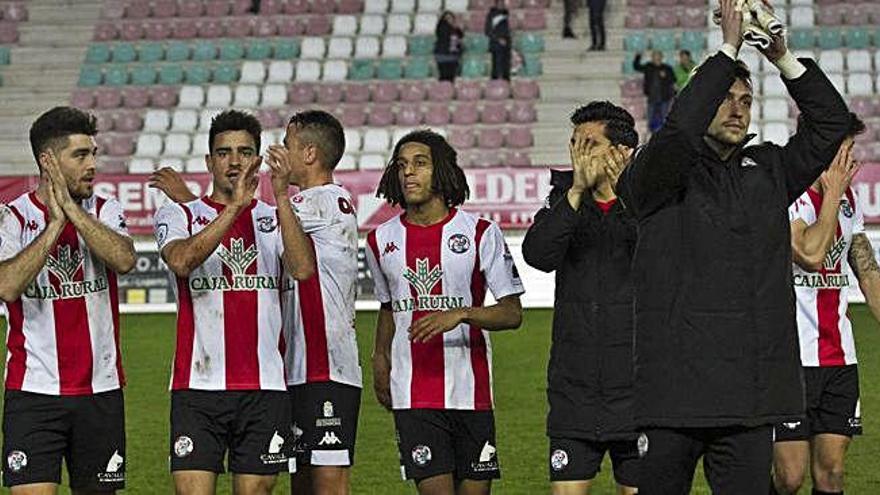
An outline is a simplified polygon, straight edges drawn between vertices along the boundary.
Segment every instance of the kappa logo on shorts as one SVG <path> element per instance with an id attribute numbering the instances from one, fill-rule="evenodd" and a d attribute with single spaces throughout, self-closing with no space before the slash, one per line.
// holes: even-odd
<path id="1" fill-rule="evenodd" d="M 642 433 L 638 438 L 637 442 L 637 446 L 638 454 L 640 458 L 644 457 L 647 453 L 649 449 L 649 440 L 646 434 Z"/>
<path id="2" fill-rule="evenodd" d="M 490 442 L 486 441 L 481 451 L 478 462 L 472 463 L 471 466 L 472 471 L 477 472 L 497 471 L 499 467 L 496 455 L 496 449 Z"/>
<path id="3" fill-rule="evenodd" d="M 116 483 L 124 481 L 124 472 L 119 472 L 124 463 L 124 459 L 116 449 L 109 460 L 104 473 L 98 473 L 97 478 L 99 483 Z"/>
<path id="4" fill-rule="evenodd" d="M 429 464 L 432 458 L 432 454 L 431 450 L 428 446 L 424 445 L 418 445 L 413 448 L 411 455 L 414 463 L 419 467 L 423 467 Z"/>
<path id="5" fill-rule="evenodd" d="M 321 446 L 342 444 L 341 440 L 337 436 L 334 431 L 325 431 L 323 438 L 319 441 L 318 445 Z"/>
<path id="6" fill-rule="evenodd" d="M 28 463 L 27 456 L 24 452 L 16 450 L 9 453 L 7 460 L 7 465 L 10 471 L 14 473 L 20 472 Z"/>
<path id="7" fill-rule="evenodd" d="M 194 444 L 191 438 L 187 436 L 179 436 L 176 440 L 174 444 L 174 452 L 175 456 L 179 458 L 183 458 L 187 456 L 193 452 L 194 448 Z"/>
<path id="8" fill-rule="evenodd" d="M 283 437 L 280 436 L 276 429 L 273 434 L 269 442 L 267 453 L 260 456 L 261 461 L 265 464 L 278 464 L 287 462 L 288 457 L 282 453 L 282 448 L 285 442 Z"/>
<path id="9" fill-rule="evenodd" d="M 744 157 L 741 162 L 741 167 L 757 167 L 757 162 L 753 159 L 749 157 Z"/>
<path id="10" fill-rule="evenodd" d="M 797 421 L 795 422 L 785 422 L 784 421 L 783 426 L 790 430 L 794 430 L 803 423 L 801 421 Z"/>
<path id="11" fill-rule="evenodd" d="M 457 254 L 462 254 L 468 251 L 470 247 L 470 239 L 466 235 L 462 234 L 454 234 L 448 238 L 447 244 L 450 250 Z"/>
<path id="12" fill-rule="evenodd" d="M 856 405 L 853 417 L 848 419 L 848 423 L 849 427 L 854 428 L 862 428 L 862 423 L 860 409 L 860 399 L 857 399 Z"/>
<path id="13" fill-rule="evenodd" d="M 557 449 L 552 452 L 550 459 L 551 468 L 555 471 L 560 471 L 564 469 L 569 463 L 569 459 L 568 455 L 566 451 L 561 449 Z"/>

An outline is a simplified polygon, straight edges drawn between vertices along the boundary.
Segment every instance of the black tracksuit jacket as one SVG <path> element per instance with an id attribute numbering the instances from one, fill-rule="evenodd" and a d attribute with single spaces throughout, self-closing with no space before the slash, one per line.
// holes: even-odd
<path id="1" fill-rule="evenodd" d="M 734 79 L 735 63 L 720 52 L 706 61 L 677 99 L 664 125 L 638 153 L 621 177 L 616 192 L 639 220 L 639 238 L 633 265 L 635 291 L 634 360 L 635 417 L 638 427 L 682 427 L 755 426 L 775 423 L 804 415 L 804 391 L 799 357 L 792 278 L 788 207 L 820 174 L 832 160 L 848 129 L 848 110 L 842 98 L 813 61 L 802 60 L 808 71 L 794 80 L 784 80 L 789 92 L 802 112 L 797 131 L 784 147 L 769 143 L 740 147 L 725 161 L 704 142 L 705 133 Z"/>
<path id="2" fill-rule="evenodd" d="M 632 288 L 630 270 L 636 239 L 636 222 L 617 201 L 605 215 L 587 194 L 578 211 L 572 209 L 565 196 L 572 183 L 572 172 L 553 172 L 551 180 L 553 186 L 547 207 L 540 210 L 525 237 L 522 248 L 525 260 L 529 265 L 546 272 L 555 271 L 556 282 L 550 363 L 548 367 L 548 399 L 550 408 L 546 430 L 550 437 L 586 439 L 596 441 L 636 439 L 632 413 Z"/>

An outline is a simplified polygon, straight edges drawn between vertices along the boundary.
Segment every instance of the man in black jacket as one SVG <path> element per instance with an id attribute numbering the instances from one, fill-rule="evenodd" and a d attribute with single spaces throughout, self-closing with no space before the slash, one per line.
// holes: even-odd
<path id="1" fill-rule="evenodd" d="M 647 98 L 648 108 L 648 125 L 650 132 L 654 133 L 662 126 L 675 93 L 675 78 L 674 69 L 667 64 L 663 63 L 663 53 L 655 49 L 651 54 L 651 61 L 647 63 L 641 63 L 641 54 L 637 54 L 633 61 L 633 69 L 644 74 L 643 91 Z"/>
<path id="2" fill-rule="evenodd" d="M 608 102 L 593 102 L 574 111 L 571 121 L 574 126 L 570 148 L 573 172 L 552 172 L 552 189 L 547 206 L 539 211 L 523 242 L 523 254 L 527 263 L 543 272 L 557 271 L 551 356 L 548 368 L 548 398 L 550 409 L 547 421 L 547 433 L 550 438 L 549 467 L 553 493 L 557 495 L 586 495 L 607 451 L 611 457 L 620 494 L 634 493 L 638 478 L 636 440 L 638 436 L 632 418 L 632 285 L 630 279 L 630 266 L 636 242 L 636 223 L 617 201 L 613 187 L 631 151 L 638 143 L 634 120 L 627 111 Z"/>
<path id="3" fill-rule="evenodd" d="M 512 40 L 510 25 L 510 15 L 504 0 L 495 0 L 494 5 L 487 14 L 483 33 L 489 38 L 489 48 L 492 60 L 491 79 L 501 79 L 510 80 Z"/>
<path id="4" fill-rule="evenodd" d="M 849 127 L 849 114 L 843 99 L 813 61 L 795 59 L 778 36 L 763 55 L 777 67 L 802 116 L 797 132 L 784 147 L 768 143 L 746 147 L 752 92 L 747 70 L 735 61 L 741 42 L 741 14 L 734 10 L 735 0 L 721 0 L 724 45 L 702 65 L 679 96 L 665 124 L 637 154 L 620 179 L 617 193 L 639 220 L 639 239 L 634 261 L 635 301 L 634 387 L 636 423 L 643 429 L 640 495 L 688 493 L 698 458 L 705 455 L 703 464 L 713 493 L 769 493 L 773 424 L 804 415 L 804 395 L 795 324 L 787 206 L 814 181 L 833 158 Z"/>

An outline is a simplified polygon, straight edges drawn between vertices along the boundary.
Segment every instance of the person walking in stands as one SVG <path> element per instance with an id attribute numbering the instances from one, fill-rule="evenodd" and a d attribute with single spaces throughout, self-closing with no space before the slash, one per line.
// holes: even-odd
<path id="1" fill-rule="evenodd" d="M 455 15 L 449 11 L 445 11 L 438 22 L 435 31 L 435 35 L 436 39 L 434 47 L 434 54 L 438 69 L 439 76 L 439 80 L 453 82 L 458 72 L 460 64 L 460 59 L 462 55 L 462 41 L 464 37 L 464 33 L 458 23 Z"/>
<path id="2" fill-rule="evenodd" d="M 653 134 L 661 127 L 668 111 L 672 100 L 675 94 L 675 77 L 673 68 L 667 64 L 663 63 L 663 53 L 655 49 L 651 54 L 651 63 L 641 63 L 641 54 L 636 55 L 633 62 L 633 69 L 644 74 L 643 91 L 647 98 L 648 108 L 649 130 Z"/>
<path id="3" fill-rule="evenodd" d="M 492 57 L 492 69 L 491 78 L 510 80 L 511 60 L 511 33 L 509 21 L 509 12 L 506 7 L 505 0 L 496 0 L 494 5 L 490 10 L 486 18 L 484 31 L 490 42 L 489 46 Z"/>
<path id="4" fill-rule="evenodd" d="M 696 65 L 692 58 L 691 52 L 688 50 L 681 50 L 679 53 L 679 63 L 674 67 L 675 83 L 675 88 L 676 92 L 680 92 L 685 87 L 689 81 L 693 70 Z"/>
<path id="5" fill-rule="evenodd" d="M 606 35 L 604 23 L 604 12 L 606 5 L 606 0 L 587 0 L 589 11 L 589 16 L 591 40 L 591 45 L 588 51 L 604 51 L 605 47 Z"/>

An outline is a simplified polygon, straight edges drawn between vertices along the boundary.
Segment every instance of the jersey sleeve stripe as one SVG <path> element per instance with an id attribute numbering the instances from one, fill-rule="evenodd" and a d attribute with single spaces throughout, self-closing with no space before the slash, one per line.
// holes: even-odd
<path id="1" fill-rule="evenodd" d="M 10 203 L 7 207 L 11 213 L 15 216 L 18 221 L 20 225 L 20 227 L 23 231 L 25 225 L 25 221 L 23 216 L 19 210 L 16 207 L 11 204 Z"/>
<path id="2" fill-rule="evenodd" d="M 5 385 L 8 390 L 21 390 L 24 382 L 25 373 L 27 368 L 27 353 L 25 349 L 25 335 L 23 329 L 24 322 L 23 305 L 20 297 L 13 302 L 7 304 L 7 308 L 9 320 L 9 331 L 7 339 L 7 346 L 9 354 Z"/>
<path id="3" fill-rule="evenodd" d="M 172 387 L 173 390 L 185 389 L 189 388 L 195 332 L 195 326 L 192 296 L 188 284 L 188 278 L 177 277 L 178 308 L 177 337 Z"/>

